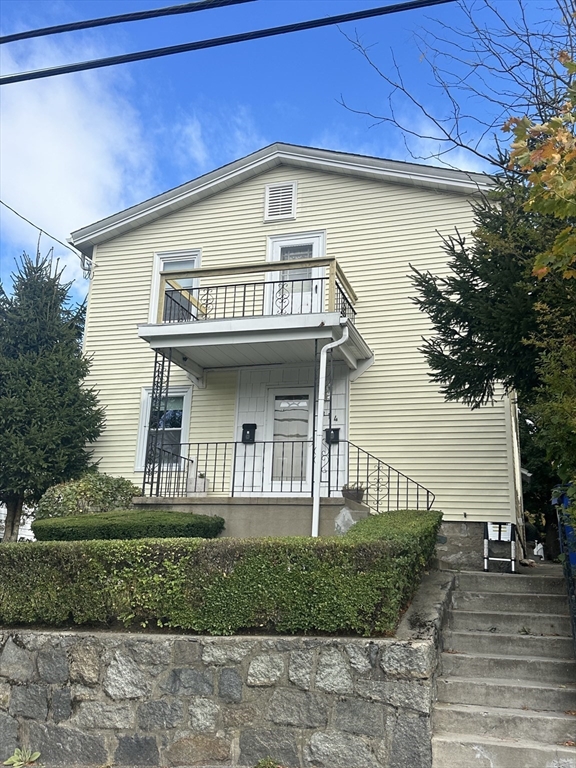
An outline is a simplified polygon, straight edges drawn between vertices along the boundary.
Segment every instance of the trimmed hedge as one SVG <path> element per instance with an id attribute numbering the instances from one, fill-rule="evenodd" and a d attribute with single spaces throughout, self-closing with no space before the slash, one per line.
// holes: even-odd
<path id="1" fill-rule="evenodd" d="M 38 503 L 35 514 L 36 519 L 71 516 L 108 512 L 118 509 L 132 508 L 132 498 L 140 495 L 141 490 L 131 482 L 124 478 L 111 476 L 92 471 L 78 479 L 53 486 L 46 491 Z"/>
<path id="2" fill-rule="evenodd" d="M 174 539 L 126 541 L 50 542 L 0 545 L 0 623 L 57 625 L 68 624 L 152 624 L 226 636 L 246 629 L 293 634 L 305 633 L 392 634 L 402 611 L 419 585 L 422 569 L 432 555 L 441 518 L 440 512 L 392 512 L 358 523 L 346 536 L 320 539 L 302 538 L 262 539 Z"/>
<path id="3" fill-rule="evenodd" d="M 224 520 L 220 517 L 159 510 L 118 510 L 114 512 L 78 516 L 37 520 L 31 525 L 34 535 L 39 541 L 73 541 L 107 539 L 115 539 L 124 540 L 150 538 L 215 538 L 224 528 Z"/>

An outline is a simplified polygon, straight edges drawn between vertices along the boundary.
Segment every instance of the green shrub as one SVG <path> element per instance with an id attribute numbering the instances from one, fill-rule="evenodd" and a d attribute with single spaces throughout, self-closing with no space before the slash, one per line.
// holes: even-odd
<path id="1" fill-rule="evenodd" d="M 235 539 L 144 539 L 137 541 L 44 542 L 0 545 L 0 624 L 109 624 L 119 620 L 126 625 L 151 623 L 198 632 L 226 635 L 248 629 L 292 634 L 325 632 L 368 635 L 393 633 L 400 614 L 418 587 L 424 563 L 432 556 L 441 513 L 404 511 L 385 514 L 358 524 L 346 536 L 329 538 Z"/>
<path id="2" fill-rule="evenodd" d="M 40 541 L 73 541 L 103 539 L 181 538 L 215 538 L 224 528 L 224 518 L 178 512 L 149 510 L 119 510 L 95 515 L 36 520 L 32 525 L 33 534 Z"/>
<path id="3" fill-rule="evenodd" d="M 82 515 L 106 512 L 118 509 L 125 509 L 132 506 L 132 497 L 141 495 L 141 490 L 128 480 L 94 472 L 90 472 L 79 479 L 54 486 L 48 489 L 39 501 L 36 512 L 36 519 Z"/>

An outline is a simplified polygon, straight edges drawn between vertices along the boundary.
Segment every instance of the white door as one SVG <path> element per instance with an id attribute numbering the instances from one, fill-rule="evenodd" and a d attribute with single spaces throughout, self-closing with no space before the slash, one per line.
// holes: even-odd
<path id="1" fill-rule="evenodd" d="M 306 314 L 319 312 L 323 310 L 325 267 L 315 268 L 283 269 L 270 273 L 269 278 L 270 284 L 267 288 L 267 314 Z M 286 238 L 272 238 L 272 246 L 270 256 L 272 261 L 287 262 L 296 260 L 316 258 L 321 255 L 322 237 L 318 235 L 307 236 L 303 235 Z"/>
<path id="2" fill-rule="evenodd" d="M 311 488 L 312 464 L 312 432 L 314 401 L 312 388 L 294 388 L 270 389 L 268 394 L 266 455 L 265 466 L 265 481 L 272 493 L 309 493 Z"/>

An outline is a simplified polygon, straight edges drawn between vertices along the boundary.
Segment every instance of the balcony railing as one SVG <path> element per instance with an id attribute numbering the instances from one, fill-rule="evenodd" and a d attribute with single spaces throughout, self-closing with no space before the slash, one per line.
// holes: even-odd
<path id="1" fill-rule="evenodd" d="M 210 494 L 225 496 L 250 495 L 291 495 L 312 496 L 313 441 L 261 441 L 252 443 L 224 442 L 188 443 L 166 449 L 158 448 L 153 480 L 149 488 L 149 496 L 168 497 L 181 497 Z M 423 486 L 347 440 L 329 446 L 324 443 L 322 454 L 321 497 L 336 497 L 355 490 L 362 496 L 362 500 L 375 514 L 398 509 L 431 509 L 435 495 Z"/>
<path id="2" fill-rule="evenodd" d="M 356 295 L 335 259 L 329 257 L 279 262 L 268 262 L 217 269 L 197 269 L 180 272 L 164 271 L 161 277 L 158 323 L 195 322 L 208 320 L 281 315 L 299 315 L 323 312 L 336 312 L 354 322 Z"/>

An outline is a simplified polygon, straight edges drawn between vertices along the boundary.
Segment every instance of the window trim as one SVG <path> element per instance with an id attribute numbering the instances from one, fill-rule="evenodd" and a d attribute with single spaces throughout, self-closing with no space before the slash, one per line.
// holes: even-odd
<path id="1" fill-rule="evenodd" d="M 149 314 L 148 322 L 155 325 L 158 321 L 158 312 L 160 281 L 160 273 L 165 262 L 181 260 L 185 258 L 194 258 L 195 262 L 193 268 L 200 268 L 202 255 L 200 247 L 179 250 L 161 251 L 154 252 L 150 299 Z"/>
<path id="2" fill-rule="evenodd" d="M 278 182 L 267 184 L 265 188 L 264 222 L 269 222 L 295 220 L 297 211 L 297 203 L 298 181 L 286 181 L 284 182 Z M 292 186 L 292 208 L 290 214 L 274 215 L 269 214 L 270 193 L 271 189 L 279 187 L 287 187 Z"/>
<path id="3" fill-rule="evenodd" d="M 312 258 L 321 258 L 325 256 L 326 250 L 326 230 L 316 230 L 316 231 L 297 233 L 290 233 L 279 235 L 269 235 L 267 239 L 267 261 L 279 263 L 279 258 L 276 258 L 281 246 L 286 245 L 286 246 L 311 243 L 313 246 L 313 254 Z"/>
<path id="4" fill-rule="evenodd" d="M 143 472 L 145 468 L 145 461 L 151 405 L 152 387 L 143 387 L 141 393 L 140 414 L 136 447 L 135 472 Z M 168 396 L 183 397 L 182 426 L 181 430 L 182 434 L 181 444 L 187 443 L 189 438 L 192 394 L 192 386 L 180 385 L 182 386 L 170 386 L 168 392 Z"/>

